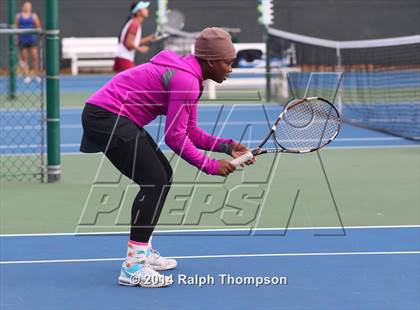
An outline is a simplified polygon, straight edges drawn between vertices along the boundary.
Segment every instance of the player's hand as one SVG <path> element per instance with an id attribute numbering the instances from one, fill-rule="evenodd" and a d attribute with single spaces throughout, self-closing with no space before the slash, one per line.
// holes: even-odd
<path id="1" fill-rule="evenodd" d="M 236 170 L 236 167 L 228 161 L 221 159 L 223 160 L 218 160 L 218 168 L 217 175 L 223 176 L 227 176 L 228 175 Z"/>
<path id="2" fill-rule="evenodd" d="M 147 53 L 149 50 L 150 49 L 149 46 L 143 45 L 142 45 L 138 47 L 137 50 L 138 51 L 142 53 Z"/>
<path id="3" fill-rule="evenodd" d="M 236 158 L 250 151 L 244 144 L 239 143 L 235 143 L 232 147 L 232 157 Z M 253 159 L 246 162 L 245 161 L 245 165 L 252 165 L 256 160 L 254 155 Z M 244 167 L 244 164 L 241 164 L 241 167 Z"/>
<path id="4" fill-rule="evenodd" d="M 150 42 L 154 42 L 157 41 L 158 37 L 156 33 L 152 33 L 154 34 L 150 34 L 148 37 Z"/>

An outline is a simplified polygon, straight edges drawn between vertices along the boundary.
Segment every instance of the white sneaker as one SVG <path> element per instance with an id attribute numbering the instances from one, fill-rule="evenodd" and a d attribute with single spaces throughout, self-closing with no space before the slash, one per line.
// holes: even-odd
<path id="1" fill-rule="evenodd" d="M 136 263 L 128 263 L 125 261 L 122 265 L 120 275 L 118 279 L 120 285 L 131 286 L 139 286 L 149 288 L 158 288 L 168 286 L 172 284 L 173 280 L 172 276 L 167 276 L 159 273 L 146 265 L 135 262 Z"/>
<path id="2" fill-rule="evenodd" d="M 41 77 L 37 76 L 36 75 L 35 80 L 37 83 L 41 83 L 42 80 Z"/>
<path id="3" fill-rule="evenodd" d="M 146 264 L 148 265 L 154 270 L 160 271 L 172 269 L 176 267 L 178 262 L 174 259 L 162 257 L 159 252 L 153 249 L 150 249 L 150 254 L 144 259 Z"/>
<path id="4" fill-rule="evenodd" d="M 31 83 L 31 79 L 28 75 L 27 77 L 25 77 L 23 81 L 24 81 L 25 84 L 27 84 Z"/>

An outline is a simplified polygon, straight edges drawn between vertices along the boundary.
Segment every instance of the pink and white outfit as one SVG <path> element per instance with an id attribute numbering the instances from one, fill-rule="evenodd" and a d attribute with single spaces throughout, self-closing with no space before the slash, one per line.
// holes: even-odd
<path id="1" fill-rule="evenodd" d="M 131 68 L 135 66 L 135 57 L 136 49 L 128 49 L 126 45 L 127 41 L 128 34 L 131 34 L 135 36 L 134 41 L 135 46 L 139 46 L 141 41 L 142 29 L 141 25 L 137 20 L 132 18 L 124 26 L 120 36 L 116 56 L 114 61 L 114 65 L 113 69 L 115 72 L 119 72 L 124 71 Z"/>

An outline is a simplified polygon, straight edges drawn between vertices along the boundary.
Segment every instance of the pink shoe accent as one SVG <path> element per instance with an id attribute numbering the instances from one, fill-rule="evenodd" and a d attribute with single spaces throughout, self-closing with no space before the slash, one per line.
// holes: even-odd
<path id="1" fill-rule="evenodd" d="M 139 242 L 130 240 L 128 241 L 128 245 L 129 247 L 131 243 L 132 244 L 134 245 L 147 247 L 149 244 L 147 243 Z"/>

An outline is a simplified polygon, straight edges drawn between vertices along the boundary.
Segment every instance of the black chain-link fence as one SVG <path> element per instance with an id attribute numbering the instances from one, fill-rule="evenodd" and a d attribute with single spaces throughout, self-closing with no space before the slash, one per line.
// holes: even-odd
<path id="1" fill-rule="evenodd" d="M 19 39 L 18 30 L 13 30 L 12 34 L 10 29 L 0 29 L 0 45 L 5 52 L 0 58 L 0 176 L 2 181 L 26 181 L 35 180 L 44 181 L 45 122 L 44 103 L 44 39 L 42 33 L 28 34 L 24 38 L 30 41 L 29 36 L 33 36 L 37 43 L 31 47 L 29 43 L 19 46 Z M 15 75 L 10 72 L 10 61 L 16 64 Z M 10 49 L 10 36 L 14 37 L 15 47 Z M 11 57 L 15 57 L 13 61 Z"/>

